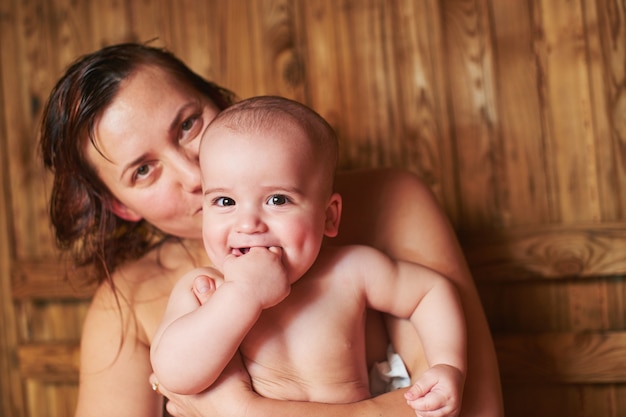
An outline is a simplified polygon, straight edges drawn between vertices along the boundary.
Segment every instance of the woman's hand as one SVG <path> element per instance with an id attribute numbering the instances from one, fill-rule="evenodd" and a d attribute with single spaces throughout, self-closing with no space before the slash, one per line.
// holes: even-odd
<path id="1" fill-rule="evenodd" d="M 150 382 L 158 391 L 162 395 L 168 398 L 166 408 L 168 413 L 173 417 L 201 417 L 244 416 L 257 396 L 252 390 L 249 376 L 243 365 L 239 355 L 236 355 L 216 382 L 205 392 L 195 395 L 178 395 L 167 391 L 158 385 L 154 374 L 150 378 Z"/>

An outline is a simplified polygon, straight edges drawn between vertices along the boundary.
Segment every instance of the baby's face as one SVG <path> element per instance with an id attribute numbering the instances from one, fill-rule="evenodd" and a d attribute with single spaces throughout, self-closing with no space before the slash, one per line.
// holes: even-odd
<path id="1" fill-rule="evenodd" d="M 300 127 L 293 124 L 275 125 L 271 130 L 248 132 L 235 131 L 227 127 L 211 126 L 202 141 L 200 156 L 203 190 L 203 237 L 206 250 L 213 263 L 221 269 L 226 258 L 230 256 L 245 256 L 250 247 L 280 247 L 282 251 L 282 261 L 293 283 L 310 268 L 317 256 L 325 233 L 337 233 L 328 228 L 327 216 L 332 216 L 339 203 L 336 195 L 329 197 L 323 190 L 306 134 Z"/>

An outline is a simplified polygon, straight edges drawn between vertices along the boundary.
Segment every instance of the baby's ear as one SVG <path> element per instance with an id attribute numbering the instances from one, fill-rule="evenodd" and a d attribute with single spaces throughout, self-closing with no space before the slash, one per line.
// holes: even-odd
<path id="1" fill-rule="evenodd" d="M 339 227 L 342 208 L 342 200 L 340 194 L 334 192 L 329 199 L 326 210 L 326 216 L 325 229 L 324 234 L 328 237 L 333 237 L 337 236 Z"/>
<path id="2" fill-rule="evenodd" d="M 115 198 L 112 198 L 111 203 L 111 211 L 119 217 L 125 220 L 133 222 L 137 222 L 141 220 L 143 216 L 141 216 Z"/>

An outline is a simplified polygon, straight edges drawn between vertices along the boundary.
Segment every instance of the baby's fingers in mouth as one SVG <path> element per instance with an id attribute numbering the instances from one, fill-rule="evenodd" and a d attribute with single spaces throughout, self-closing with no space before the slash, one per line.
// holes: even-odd
<path id="1" fill-rule="evenodd" d="M 250 248 L 248 247 L 244 247 L 240 248 L 234 248 L 233 247 L 232 252 L 235 256 L 239 256 L 247 254 L 250 250 Z"/>
<path id="2" fill-rule="evenodd" d="M 276 246 L 272 246 L 268 247 L 268 250 L 273 253 L 277 255 L 281 255 L 281 248 Z"/>

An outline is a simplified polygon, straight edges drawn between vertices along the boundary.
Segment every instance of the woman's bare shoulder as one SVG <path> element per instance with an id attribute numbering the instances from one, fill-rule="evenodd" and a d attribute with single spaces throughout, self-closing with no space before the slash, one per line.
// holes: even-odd
<path id="1" fill-rule="evenodd" d="M 422 179 L 414 173 L 406 169 L 392 168 L 373 168 L 367 169 L 345 171 L 339 172 L 336 177 L 336 186 L 342 192 L 363 185 L 372 186 L 376 189 L 382 188 L 387 189 L 400 190 L 408 188 L 415 192 L 430 194 L 430 189 Z"/>
<path id="2" fill-rule="evenodd" d="M 204 250 L 200 245 L 200 251 L 196 242 L 191 243 L 176 241 L 166 242 L 152 250 L 141 258 L 122 265 L 113 275 L 113 282 L 118 290 L 128 295 L 140 295 L 146 292 L 164 291 L 167 296 L 178 279 L 190 270 L 208 262 Z"/>
<path id="3" fill-rule="evenodd" d="M 192 245 L 185 245 L 180 242 L 166 242 L 141 258 L 125 264 L 120 267 L 112 274 L 111 281 L 104 281 L 97 289 L 90 305 L 86 323 L 109 323 L 112 316 L 117 323 L 121 318 L 123 323 L 130 323 L 134 321 L 137 326 L 129 326 L 139 333 L 135 337 L 145 342 L 149 341 L 162 315 L 173 287 L 184 275 L 202 263 L 206 263 L 203 253 L 197 252 Z"/>
<path id="4" fill-rule="evenodd" d="M 410 231 L 415 239 L 415 233 L 426 228 L 429 221 L 445 221 L 445 217 L 429 188 L 418 176 L 406 170 L 394 169 L 373 169 L 342 173 L 337 177 L 336 189 L 342 196 L 343 206 L 338 243 L 357 243 L 371 245 L 383 251 L 389 251 L 389 244 L 400 241 L 401 234 Z"/>

